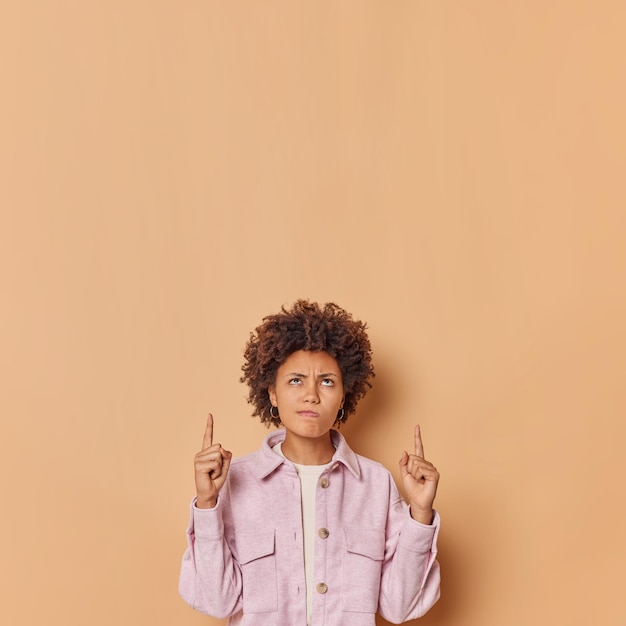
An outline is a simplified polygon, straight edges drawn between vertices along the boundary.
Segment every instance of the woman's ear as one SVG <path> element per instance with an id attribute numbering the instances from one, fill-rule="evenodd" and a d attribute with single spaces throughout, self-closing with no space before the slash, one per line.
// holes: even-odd
<path id="1" fill-rule="evenodd" d="M 268 388 L 268 393 L 272 406 L 277 406 L 277 400 L 275 391 L 275 387 L 271 386 L 273 387 Z"/>

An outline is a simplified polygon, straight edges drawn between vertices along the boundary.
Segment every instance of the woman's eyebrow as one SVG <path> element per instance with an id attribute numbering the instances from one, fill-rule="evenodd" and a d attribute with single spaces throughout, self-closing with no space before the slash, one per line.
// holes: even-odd
<path id="1" fill-rule="evenodd" d="M 308 375 L 301 373 L 296 372 L 292 372 L 290 373 L 286 373 L 285 376 L 290 377 L 308 378 Z M 317 376 L 319 378 L 338 377 L 337 373 L 329 372 L 327 373 L 322 373 Z"/>

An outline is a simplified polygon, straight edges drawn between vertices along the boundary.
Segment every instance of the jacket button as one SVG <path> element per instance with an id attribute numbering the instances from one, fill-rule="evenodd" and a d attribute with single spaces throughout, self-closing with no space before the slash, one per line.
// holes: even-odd
<path id="1" fill-rule="evenodd" d="M 324 528 L 320 528 L 318 531 L 318 536 L 323 539 L 324 539 L 328 538 L 329 534 L 329 533 L 328 529 Z"/>
<path id="2" fill-rule="evenodd" d="M 324 583 L 318 583 L 316 587 L 316 589 L 320 594 L 324 594 L 327 592 L 328 588 L 326 584 Z"/>
<path id="3" fill-rule="evenodd" d="M 320 486 L 325 489 L 329 486 L 329 482 L 328 478 L 324 477 L 320 480 Z"/>

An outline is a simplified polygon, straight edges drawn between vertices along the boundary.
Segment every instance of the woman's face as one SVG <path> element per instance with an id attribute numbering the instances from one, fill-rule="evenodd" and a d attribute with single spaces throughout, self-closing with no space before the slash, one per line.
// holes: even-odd
<path id="1" fill-rule="evenodd" d="M 277 408 L 282 424 L 293 435 L 306 438 L 317 438 L 326 435 L 332 427 L 344 402 L 344 391 L 341 371 L 335 359 L 326 352 L 314 352 L 301 350 L 291 354 L 278 368 L 275 385 L 269 389 L 270 400 Z"/>

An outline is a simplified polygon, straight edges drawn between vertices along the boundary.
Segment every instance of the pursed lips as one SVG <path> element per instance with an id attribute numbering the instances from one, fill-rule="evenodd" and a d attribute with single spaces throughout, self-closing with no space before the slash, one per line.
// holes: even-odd
<path id="1" fill-rule="evenodd" d="M 318 417 L 319 413 L 312 411 L 308 410 L 304 410 L 302 411 L 298 411 L 298 414 L 305 417 Z"/>

